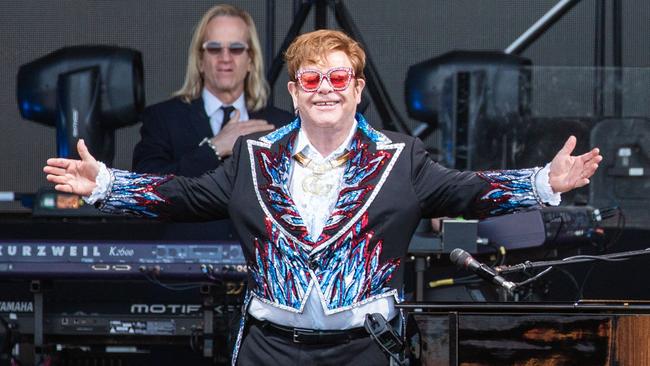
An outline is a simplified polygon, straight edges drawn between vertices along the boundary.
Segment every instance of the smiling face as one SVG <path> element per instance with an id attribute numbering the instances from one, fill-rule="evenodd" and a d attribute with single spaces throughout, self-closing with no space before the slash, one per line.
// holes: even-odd
<path id="1" fill-rule="evenodd" d="M 240 17 L 226 16 L 216 16 L 208 23 L 204 37 L 203 42 L 211 41 L 220 43 L 225 49 L 218 54 L 212 54 L 204 50 L 201 55 L 200 70 L 203 77 L 205 88 L 224 102 L 230 102 L 243 93 L 245 80 L 247 75 L 251 68 L 251 58 L 248 52 L 237 55 L 231 54 L 227 48 L 232 44 L 241 44 L 248 45 L 248 38 L 249 32 L 246 24 Z"/>
<path id="2" fill-rule="evenodd" d="M 308 129 L 330 129 L 334 132 L 341 131 L 349 131 L 353 123 L 357 106 L 361 100 L 361 93 L 365 85 L 365 80 L 353 78 L 345 90 L 335 90 L 327 79 L 323 80 L 317 90 L 312 92 L 307 92 L 300 86 L 298 81 L 289 81 L 288 86 L 294 105 L 298 109 L 303 126 Z M 352 68 L 352 64 L 348 56 L 343 51 L 333 51 L 317 64 L 301 64 L 299 70 L 319 70 L 324 76 L 330 69 L 342 67 Z"/>

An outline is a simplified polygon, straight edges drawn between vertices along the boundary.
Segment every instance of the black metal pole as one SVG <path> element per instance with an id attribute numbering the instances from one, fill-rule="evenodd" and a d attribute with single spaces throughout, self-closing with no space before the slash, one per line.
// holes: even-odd
<path id="1" fill-rule="evenodd" d="M 561 0 L 526 31 L 509 46 L 503 51 L 507 54 L 519 55 L 526 49 L 550 28 L 579 2 L 581 0 Z"/>
<path id="2" fill-rule="evenodd" d="M 327 5 L 326 0 L 315 0 L 315 14 L 314 12 L 315 20 L 315 30 L 323 29 L 327 29 Z"/>
<path id="3" fill-rule="evenodd" d="M 354 24 L 350 15 L 341 0 L 333 0 L 334 11 L 338 24 L 352 37 L 359 42 L 366 51 L 366 65 L 365 72 L 368 89 L 379 114 L 382 119 L 383 127 L 390 130 L 411 134 L 410 130 L 399 116 L 380 78 L 376 67 L 369 53 L 369 49 L 363 39 L 360 32 Z"/>
<path id="4" fill-rule="evenodd" d="M 605 72 L 604 68 L 606 60 L 605 44 L 606 40 L 606 0 L 597 0 L 595 4 L 595 18 L 594 22 L 595 26 L 594 35 L 594 90 L 593 100 L 594 116 L 599 119 L 603 117 L 604 113 L 604 104 Z"/>
<path id="5" fill-rule="evenodd" d="M 614 80 L 614 117 L 621 118 L 623 114 L 623 102 L 622 79 L 623 79 L 622 70 L 623 65 L 622 56 L 623 39 L 622 30 L 623 23 L 622 22 L 622 0 L 612 0 L 612 15 L 613 61 L 614 71 L 615 75 Z"/>
<path id="6" fill-rule="evenodd" d="M 297 11 L 289 30 L 286 35 L 280 48 L 277 53 L 267 74 L 267 80 L 272 87 L 275 84 L 284 64 L 283 55 L 292 41 L 296 38 L 306 19 L 312 5 L 312 1 L 306 1 L 302 3 Z"/>
<path id="7" fill-rule="evenodd" d="M 272 61 L 271 57 L 274 53 L 275 19 L 275 0 L 267 0 L 266 7 L 266 11 L 265 44 L 265 50 L 266 70 L 270 70 L 272 65 Z M 274 99 L 273 87 L 271 87 L 269 96 L 268 105 L 273 105 Z"/>

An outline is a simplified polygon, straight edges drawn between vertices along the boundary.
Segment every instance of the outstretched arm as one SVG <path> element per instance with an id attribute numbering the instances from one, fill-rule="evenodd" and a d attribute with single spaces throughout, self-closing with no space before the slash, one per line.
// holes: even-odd
<path id="1" fill-rule="evenodd" d="M 599 149 L 595 148 L 585 154 L 577 156 L 570 156 L 576 146 L 576 137 L 570 136 L 551 162 L 549 176 L 549 182 L 554 192 L 559 193 L 563 193 L 586 185 L 590 182 L 589 178 L 594 174 L 602 160 L 602 156 L 599 153 Z"/>
<path id="2" fill-rule="evenodd" d="M 47 180 L 55 185 L 55 189 L 62 192 L 77 194 L 83 196 L 89 196 L 92 192 L 96 185 L 95 179 L 101 166 L 89 152 L 83 140 L 81 138 L 77 144 L 77 150 L 82 160 L 59 158 L 51 158 L 47 160 L 47 165 L 43 170 L 47 175 Z"/>
<path id="3" fill-rule="evenodd" d="M 424 217 L 457 216 L 462 215 L 468 218 L 483 218 L 489 216 L 505 214 L 542 204 L 559 204 L 550 199 L 553 193 L 562 193 L 588 184 L 602 159 L 597 148 L 579 156 L 570 156 L 576 145 L 576 139 L 572 136 L 566 142 L 564 146 L 556 155 L 548 168 L 544 168 L 476 172 L 461 172 L 443 167 L 432 161 L 419 141 L 414 142 L 412 161 L 414 162 L 411 173 L 414 189 L 420 200 L 420 205 Z M 540 187 L 541 180 L 546 187 Z"/>
<path id="4" fill-rule="evenodd" d="M 101 211 L 118 214 L 124 214 L 154 218 L 167 218 L 178 221 L 204 221 L 228 217 L 227 207 L 232 187 L 233 169 L 233 160 L 226 164 L 228 172 L 224 168 L 213 171 L 196 178 L 188 178 L 135 173 L 114 169 L 108 170 L 90 154 L 82 139 L 76 146 L 82 160 L 54 158 L 48 159 L 47 164 L 44 168 L 48 181 L 53 183 L 58 191 L 76 194 L 93 199 L 92 194 L 97 194 L 97 206 Z M 97 177 L 101 178 L 104 171 L 109 175 L 106 182 L 96 182 Z M 95 204 L 95 200 L 89 203 Z"/>

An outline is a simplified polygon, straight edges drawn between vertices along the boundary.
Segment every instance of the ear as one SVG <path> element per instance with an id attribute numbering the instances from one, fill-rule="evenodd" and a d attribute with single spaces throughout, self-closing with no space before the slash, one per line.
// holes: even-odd
<path id="1" fill-rule="evenodd" d="M 294 108 L 298 108 L 298 87 L 295 81 L 289 81 L 287 85 L 288 90 L 290 95 L 291 95 Z"/>
<path id="2" fill-rule="evenodd" d="M 204 71 L 204 61 L 202 55 L 198 60 L 198 70 L 201 75 L 203 75 Z M 201 55 L 203 54 L 202 52 Z"/>
<path id="3" fill-rule="evenodd" d="M 363 79 L 356 79 L 356 82 L 354 88 L 355 88 L 356 96 L 355 94 L 356 104 L 359 104 L 361 101 L 361 95 L 363 90 L 365 86 L 365 80 Z"/>

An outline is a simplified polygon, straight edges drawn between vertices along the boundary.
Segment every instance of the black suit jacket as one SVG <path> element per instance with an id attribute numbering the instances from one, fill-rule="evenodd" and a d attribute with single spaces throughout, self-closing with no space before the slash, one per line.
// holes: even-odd
<path id="1" fill-rule="evenodd" d="M 141 139 L 134 149 L 132 170 L 139 173 L 172 174 L 191 177 L 198 176 L 219 166 L 220 162 L 208 145 L 198 146 L 204 138 L 213 136 L 208 117 L 205 112 L 203 98 L 198 98 L 189 103 L 185 103 L 179 98 L 173 98 L 146 108 L 142 116 Z M 277 127 L 281 126 L 291 121 L 293 117 L 290 113 L 273 107 L 267 107 L 259 111 L 249 113 L 250 119 L 264 119 Z"/>
<path id="2" fill-rule="evenodd" d="M 240 238 L 249 268 L 248 286 L 254 295 L 263 301 L 289 311 L 301 312 L 311 285 L 319 287 L 324 308 L 331 314 L 380 297 L 397 296 L 403 283 L 403 263 L 408 244 L 420 218 L 448 216 L 483 217 L 538 205 L 538 198 L 532 186 L 536 169 L 473 173 L 447 169 L 432 161 L 420 141 L 412 137 L 388 131 L 377 131 L 371 128 L 362 116 L 358 114 L 359 128 L 350 146 L 350 155 L 336 204 L 319 238 L 312 238 L 288 190 L 291 155 L 300 124 L 298 119 L 273 133 L 252 135 L 239 139 L 234 149 L 233 157 L 221 167 L 197 178 L 146 176 L 134 183 L 132 174 L 117 171 L 112 189 L 101 208 L 109 212 L 123 212 L 186 221 L 231 218 Z"/>

